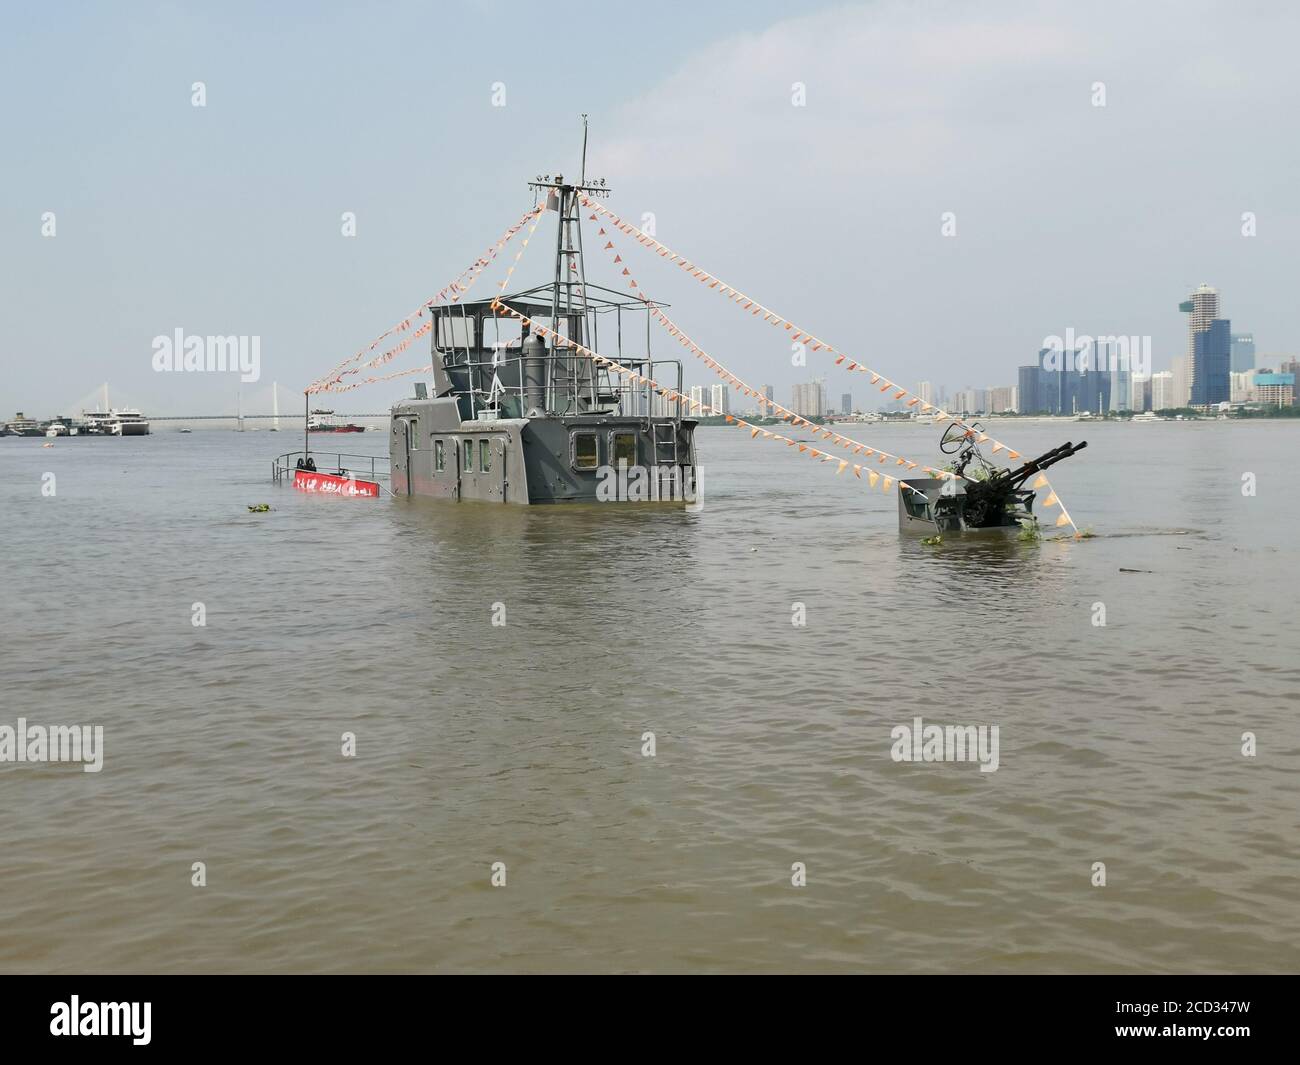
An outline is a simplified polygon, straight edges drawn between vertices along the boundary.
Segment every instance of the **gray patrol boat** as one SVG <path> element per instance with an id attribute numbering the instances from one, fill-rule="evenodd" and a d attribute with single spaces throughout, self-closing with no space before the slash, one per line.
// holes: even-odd
<path id="1" fill-rule="evenodd" d="M 417 382 L 414 397 L 392 405 L 390 444 L 391 492 L 447 500 L 523 504 L 608 501 L 693 500 L 698 491 L 694 447 L 695 422 L 680 399 L 661 396 L 654 387 L 614 373 L 555 338 L 559 334 L 681 395 L 682 361 L 652 356 L 650 307 L 659 306 L 586 281 L 579 198 L 606 195 L 605 182 L 571 184 L 548 175 L 529 184 L 557 217 L 552 282 L 490 299 L 431 307 L 432 384 Z"/>

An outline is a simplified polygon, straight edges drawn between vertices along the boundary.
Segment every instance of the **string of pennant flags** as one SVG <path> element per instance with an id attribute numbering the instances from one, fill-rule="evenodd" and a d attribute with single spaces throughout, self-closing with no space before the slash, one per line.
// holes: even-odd
<path id="1" fill-rule="evenodd" d="M 418 309 L 374 339 L 370 344 L 339 364 L 308 387 L 308 393 L 345 391 L 356 386 L 343 386 L 343 377 L 357 375 L 366 367 L 377 368 L 392 360 L 409 348 L 412 341 L 429 332 L 432 327 L 430 322 L 424 323 L 414 334 L 359 368 L 347 369 L 352 364 L 361 361 L 383 341 L 393 334 L 409 331 L 417 320 L 423 316 L 426 309 L 445 302 L 455 303 L 468 293 L 480 276 L 492 263 L 500 252 L 532 218 L 534 229 L 546 205 L 542 204 L 532 208 L 502 234 L 482 255 Z M 375 377 L 357 384 L 389 379 L 385 377 Z"/>
<path id="2" fill-rule="evenodd" d="M 310 386 L 308 392 L 345 392 L 366 385 L 433 370 L 429 365 L 344 383 L 344 379 L 387 364 L 434 328 L 432 319 L 415 326 L 427 309 L 444 302 L 458 302 L 526 224 L 530 227 L 498 288 L 504 293 L 547 207 L 544 201 L 530 209 L 455 279 L 415 311 Z M 1020 453 L 957 416 L 925 402 L 911 392 L 702 269 L 591 198 L 580 196 L 580 202 L 592 211 L 589 219 L 600 223 L 602 215 L 607 223 L 692 275 L 709 289 L 719 289 L 741 308 L 790 333 L 792 341 L 835 356 L 835 364 L 850 371 L 870 374 L 872 384 L 921 413 L 932 414 L 935 424 L 952 423 L 980 443 L 991 442 L 994 455 L 1005 450 L 1010 461 L 1020 458 Z M 603 245 L 655 322 L 721 378 L 796 428 L 805 429 L 864 459 L 874 459 L 880 464 L 893 463 L 909 472 L 919 469 L 931 477 L 956 480 L 958 474 L 917 463 L 811 422 L 760 393 L 711 356 L 654 303 L 641 288 L 610 239 Z M 614 373 L 650 387 L 668 402 L 684 405 L 692 412 L 723 415 L 727 423 L 750 431 L 750 435 L 785 444 L 821 462 L 835 462 L 841 474 L 851 467 L 855 475 L 888 492 L 896 481 L 909 488 L 897 475 L 883 475 L 862 463 L 844 459 L 696 401 L 570 339 L 503 304 L 495 295 L 491 307 L 518 320 L 539 336 L 572 349 Z M 1032 487 L 1050 489 L 1042 507 L 1061 507 L 1056 526 L 1068 525 L 1081 535 L 1047 476 L 1040 472 Z M 352 369 L 387 337 L 414 329 L 412 333 L 383 353 Z M 610 237 L 600 224 L 599 236 Z"/>
<path id="3" fill-rule="evenodd" d="M 797 428 L 803 428 L 856 454 L 867 458 L 876 457 L 878 462 L 883 464 L 891 460 L 909 472 L 919 468 L 931 476 L 943 479 L 956 477 L 951 472 L 922 465 L 881 449 L 873 448 L 862 442 L 808 420 L 766 396 L 741 379 L 703 349 L 656 304 L 649 298 L 624 264 L 622 273 L 630 279 L 629 284 L 652 318 L 671 336 L 685 347 L 722 379 Z M 611 256 L 615 266 L 624 263 L 612 240 L 607 239 L 603 247 Z M 598 235 L 608 238 L 609 234 L 601 227 Z"/>
<path id="4" fill-rule="evenodd" d="M 979 443 L 991 443 L 991 452 L 995 455 L 1005 450 L 1010 461 L 1021 457 L 1019 452 L 980 429 L 973 427 L 961 418 L 923 400 L 908 389 L 845 353 L 702 268 L 622 218 L 594 198 L 579 195 L 581 204 L 592 211 L 591 219 L 599 221 L 602 216 L 613 227 L 684 271 L 711 290 L 717 290 L 742 309 L 770 324 L 789 332 L 791 343 L 802 342 L 812 351 L 823 351 L 834 356 L 835 364 L 849 371 L 869 374 L 871 385 L 876 385 L 881 393 L 892 393 L 895 400 L 907 400 L 906 406 L 934 416 L 934 424 L 952 423 L 963 429 Z M 1056 525 L 1070 525 L 1078 536 L 1080 532 L 1053 489 L 1042 506 L 1062 506 Z M 625 265 L 622 273 L 629 278 L 629 288 L 639 288 Z M 1039 479 L 1050 488 L 1050 481 L 1041 473 Z"/>
<path id="5" fill-rule="evenodd" d="M 898 478 L 869 468 L 863 463 L 855 463 L 752 423 L 743 418 L 718 411 L 658 382 L 653 379 L 596 352 L 552 329 L 539 325 L 528 316 L 494 299 L 492 303 L 493 310 L 513 317 L 542 339 L 549 337 L 557 344 L 568 348 L 619 375 L 648 386 L 668 402 L 682 405 L 694 413 L 714 413 L 724 416 L 727 423 L 743 430 L 749 430 L 751 439 L 760 437 L 792 447 L 808 457 L 837 464 L 836 474 L 842 474 L 851 467 L 858 480 L 865 478 L 872 489 L 879 484 L 884 492 L 889 493 Z M 956 475 L 947 471 L 931 471 L 937 476 L 954 480 Z M 898 457 L 878 452 L 881 462 Z"/>
<path id="6" fill-rule="evenodd" d="M 366 385 L 390 380 L 419 373 L 431 373 L 433 369 L 432 364 L 426 366 L 396 371 L 384 375 L 368 377 L 362 380 L 332 388 L 330 392 L 337 393 L 347 392 Z"/>

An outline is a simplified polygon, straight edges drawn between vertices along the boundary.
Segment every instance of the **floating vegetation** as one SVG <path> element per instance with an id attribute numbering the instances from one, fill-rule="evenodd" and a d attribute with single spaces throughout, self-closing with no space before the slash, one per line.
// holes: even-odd
<path id="1" fill-rule="evenodd" d="M 248 511 L 254 513 L 260 513 L 269 512 L 271 509 L 270 505 L 265 503 L 260 503 L 255 505 L 248 505 Z"/>
<path id="2" fill-rule="evenodd" d="M 926 546 L 938 546 L 942 544 L 942 538 L 939 534 L 934 536 L 924 538 L 919 542 Z"/>
<path id="3" fill-rule="evenodd" d="M 1021 521 L 1021 529 L 1017 537 L 1020 541 L 1030 543 L 1037 543 L 1041 541 L 1042 537 L 1037 523 L 1032 521 Z"/>

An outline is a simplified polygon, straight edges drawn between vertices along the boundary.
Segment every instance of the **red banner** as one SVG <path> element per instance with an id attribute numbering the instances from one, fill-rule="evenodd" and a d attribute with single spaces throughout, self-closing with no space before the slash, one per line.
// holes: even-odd
<path id="1" fill-rule="evenodd" d="M 350 497 L 378 498 L 381 488 L 378 483 L 299 469 L 294 472 L 293 486 L 301 491 Z"/>

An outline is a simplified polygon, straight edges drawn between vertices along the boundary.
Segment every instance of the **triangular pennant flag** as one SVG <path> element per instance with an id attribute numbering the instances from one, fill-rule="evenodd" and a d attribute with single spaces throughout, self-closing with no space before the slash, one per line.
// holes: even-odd
<path id="1" fill-rule="evenodd" d="M 880 475 L 873 470 L 869 470 L 868 473 L 869 485 L 874 488 L 879 480 Z"/>
<path id="2" fill-rule="evenodd" d="M 1048 481 L 1044 474 L 1040 474 L 1031 487 L 1035 489 L 1040 489 L 1048 485 Z"/>
<path id="3" fill-rule="evenodd" d="M 1070 524 L 1070 519 L 1063 512 L 1057 519 L 1055 523 L 1056 526 L 1061 526 Z"/>
<path id="4" fill-rule="evenodd" d="M 1054 506 L 1058 504 L 1059 500 L 1055 492 L 1053 490 L 1043 502 L 1042 505 L 1044 508 Z"/>

